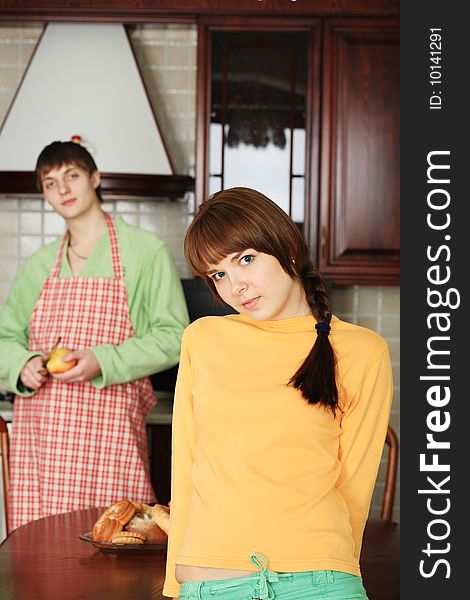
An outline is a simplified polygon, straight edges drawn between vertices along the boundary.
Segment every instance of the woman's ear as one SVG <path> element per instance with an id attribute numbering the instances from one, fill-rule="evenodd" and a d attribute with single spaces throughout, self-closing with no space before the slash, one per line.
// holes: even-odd
<path id="1" fill-rule="evenodd" d="M 99 171 L 94 171 L 91 175 L 90 177 L 94 187 L 94 189 L 97 189 L 100 185 L 101 181 L 101 177 Z"/>

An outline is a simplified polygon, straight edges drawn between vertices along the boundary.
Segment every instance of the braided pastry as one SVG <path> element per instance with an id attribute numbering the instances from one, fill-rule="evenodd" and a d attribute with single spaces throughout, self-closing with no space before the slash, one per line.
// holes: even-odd
<path id="1" fill-rule="evenodd" d="M 153 544 L 166 544 L 169 527 L 169 508 L 158 504 L 151 506 L 147 504 L 124 499 L 117 502 L 107 508 L 98 519 L 94 525 L 92 533 L 92 541 L 103 542 L 113 542 L 121 532 L 136 533 L 138 537 L 143 537 L 144 543 Z"/>

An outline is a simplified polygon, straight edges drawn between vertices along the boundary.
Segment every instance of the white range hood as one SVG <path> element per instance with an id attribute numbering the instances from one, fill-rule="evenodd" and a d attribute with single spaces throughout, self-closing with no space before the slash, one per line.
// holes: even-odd
<path id="1" fill-rule="evenodd" d="M 119 24 L 52 23 L 47 25 L 0 132 L 0 171 L 34 171 L 37 156 L 45 145 L 56 140 L 65 141 L 78 134 L 94 156 L 100 172 L 128 174 L 172 175 L 173 169 L 165 148 L 124 27 Z"/>

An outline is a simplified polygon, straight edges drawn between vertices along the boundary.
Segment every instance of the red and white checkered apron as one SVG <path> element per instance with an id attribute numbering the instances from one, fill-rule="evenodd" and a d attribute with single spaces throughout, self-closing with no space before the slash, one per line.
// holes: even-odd
<path id="1" fill-rule="evenodd" d="M 10 527 L 14 529 L 25 523 L 48 515 L 95 506 L 107 506 L 122 497 L 150 503 L 156 500 L 150 481 L 145 420 L 155 400 L 150 380 L 146 378 L 97 390 L 90 382 L 66 384 L 51 378 L 30 398 L 15 397 L 14 408 L 11 456 Z M 128 307 L 126 286 L 121 264 L 117 235 L 111 218 L 106 215 L 115 278 L 58 278 L 69 232 L 64 236 L 55 264 L 39 296 L 29 322 L 29 349 L 47 355 L 60 336 L 60 345 L 74 350 L 105 344 L 117 346 L 134 335 Z"/>

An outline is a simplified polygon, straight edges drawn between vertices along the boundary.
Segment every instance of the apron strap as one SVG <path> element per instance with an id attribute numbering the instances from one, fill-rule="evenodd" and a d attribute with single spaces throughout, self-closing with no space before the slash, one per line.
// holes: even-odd
<path id="1" fill-rule="evenodd" d="M 108 213 L 104 213 L 108 230 L 110 240 L 111 254 L 113 266 L 113 270 L 115 279 L 123 279 L 123 271 L 121 262 L 119 244 L 117 234 L 114 223 L 112 219 Z"/>
<path id="2" fill-rule="evenodd" d="M 123 271 L 120 256 L 119 241 L 118 243 L 117 233 L 113 221 L 108 213 L 104 213 L 110 241 L 111 255 L 113 267 L 114 279 L 123 279 Z M 51 272 L 51 278 L 56 279 L 59 277 L 64 250 L 69 237 L 69 230 L 67 230 L 64 235 L 57 255 L 56 260 Z"/>
<path id="3" fill-rule="evenodd" d="M 69 236 L 69 231 L 67 230 L 64 235 L 57 255 L 55 263 L 51 271 L 50 278 L 54 279 L 58 279 L 62 263 L 62 258 L 65 246 L 68 240 Z"/>

